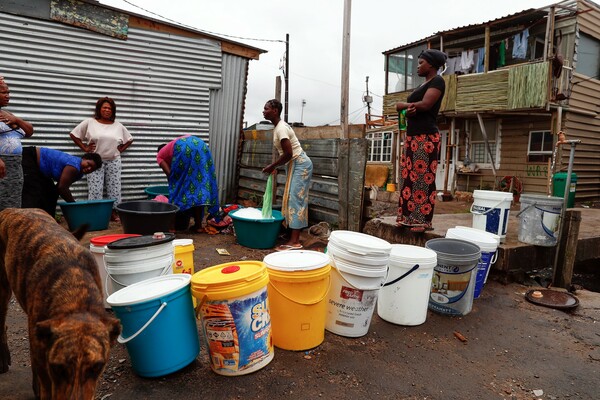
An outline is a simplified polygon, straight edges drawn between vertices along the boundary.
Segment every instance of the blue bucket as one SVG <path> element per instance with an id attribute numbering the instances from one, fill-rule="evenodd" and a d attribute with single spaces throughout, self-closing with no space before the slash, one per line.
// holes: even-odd
<path id="1" fill-rule="evenodd" d="M 112 294 L 106 299 L 121 322 L 122 332 L 117 341 L 126 345 L 135 373 L 143 377 L 155 377 L 167 375 L 183 368 L 195 360 L 200 351 L 198 331 L 192 301 L 190 288 L 191 274 L 177 274 L 156 277 L 130 285 Z"/>

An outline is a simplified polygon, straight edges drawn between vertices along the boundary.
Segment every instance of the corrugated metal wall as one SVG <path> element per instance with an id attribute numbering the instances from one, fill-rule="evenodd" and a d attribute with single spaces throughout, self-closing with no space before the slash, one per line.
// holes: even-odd
<path id="1" fill-rule="evenodd" d="M 245 85 L 248 68 L 248 61 L 239 57 L 223 53 L 222 66 L 223 86 L 221 90 L 210 90 L 210 124 L 211 128 L 210 135 L 211 151 L 215 162 L 219 187 L 219 198 L 222 203 L 234 201 L 236 197 L 235 189 L 237 185 L 235 170 L 230 167 L 235 166 L 237 161 L 238 146 L 242 131 L 243 101 L 245 97 Z"/>
<path id="2" fill-rule="evenodd" d="M 247 59 L 228 55 L 224 57 L 225 67 L 222 74 L 222 53 L 219 41 L 193 38 L 134 28 L 130 28 L 128 39 L 124 41 L 59 23 L 1 13 L 0 36 L 2 40 L 2 59 L 0 75 L 4 76 L 11 89 L 11 101 L 7 109 L 32 123 L 35 128 L 34 137 L 23 141 L 24 145 L 46 146 L 81 155 L 80 151 L 69 138 L 69 133 L 82 119 L 93 116 L 96 99 L 105 96 L 113 97 L 117 105 L 117 119 L 129 129 L 134 138 L 134 144 L 123 154 L 123 199 L 144 198 L 144 187 L 166 183 L 166 179 L 155 161 L 156 148 L 159 144 L 183 134 L 190 133 L 218 143 L 215 157 L 219 176 L 234 176 L 235 162 L 226 151 L 227 145 L 237 142 L 246 77 Z M 75 198 L 87 197 L 87 186 L 84 180 L 73 186 Z M 234 191 L 221 184 L 221 192 Z M 209 136 L 209 126 L 214 132 Z M 228 90 L 222 94 L 222 87 Z"/>

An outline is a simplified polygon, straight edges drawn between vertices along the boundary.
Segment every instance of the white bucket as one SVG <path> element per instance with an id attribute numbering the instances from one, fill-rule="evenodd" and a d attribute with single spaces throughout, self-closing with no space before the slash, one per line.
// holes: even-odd
<path id="1" fill-rule="evenodd" d="M 428 307 L 433 311 L 448 315 L 467 315 L 472 309 L 475 278 L 476 276 L 475 270 L 480 258 L 480 250 L 478 246 L 470 242 L 458 239 L 444 238 L 435 238 L 426 242 L 425 247 L 437 252 L 437 264 L 434 269 L 434 274 L 432 280 L 432 288 Z"/>
<path id="2" fill-rule="evenodd" d="M 475 190 L 473 194 L 474 201 L 470 210 L 473 216 L 472 227 L 478 229 L 498 235 L 504 242 L 506 235 L 509 215 L 513 194 L 504 192 L 483 190 Z"/>
<path id="3" fill-rule="evenodd" d="M 111 280 L 110 285 L 106 285 L 111 294 L 132 284 L 156 277 L 171 274 L 174 255 L 174 249 L 171 242 L 174 238 L 174 234 L 166 234 L 165 238 L 156 239 L 149 235 L 118 240 L 107 245 L 104 255 L 104 259 L 107 275 L 107 281 Z"/>
<path id="4" fill-rule="evenodd" d="M 389 263 L 389 273 L 384 285 L 380 290 L 377 303 L 377 313 L 383 319 L 394 324 L 414 326 L 422 324 L 426 320 L 433 270 L 437 263 L 437 255 L 434 251 L 421 247 L 409 245 L 395 244 L 392 248 Z"/>
<path id="5" fill-rule="evenodd" d="M 447 229 L 446 238 L 462 239 L 475 244 L 481 249 L 481 257 L 477 266 L 477 270 L 476 275 L 474 291 L 474 299 L 480 298 L 479 297 L 486 281 L 492 264 L 496 262 L 497 258 L 497 250 L 499 239 L 497 235 L 471 228 L 465 229 L 458 227 Z"/>
<path id="6" fill-rule="evenodd" d="M 551 197 L 543 195 L 529 194 L 521 194 L 521 208 L 519 213 L 520 223 L 518 234 L 518 241 L 535 245 L 551 247 L 557 245 L 560 216 L 562 211 L 563 199 L 559 197 Z"/>
<path id="7" fill-rule="evenodd" d="M 120 239 L 130 237 L 141 236 L 136 234 L 113 234 L 109 235 L 104 235 L 95 237 L 90 240 L 90 251 L 93 255 L 96 262 L 103 286 L 103 300 L 105 309 L 111 308 L 110 304 L 106 301 L 110 291 L 112 294 L 111 283 L 107 276 L 106 267 L 104 261 L 104 256 L 106 248 L 106 245 Z"/>
<path id="8" fill-rule="evenodd" d="M 349 337 L 358 337 L 367 334 L 369 328 L 379 291 L 386 279 L 391 248 L 391 244 L 381 239 L 361 233 L 341 230 L 331 232 L 327 251 L 331 260 L 331 286 L 328 297 L 326 322 L 325 329 L 336 334 Z"/>

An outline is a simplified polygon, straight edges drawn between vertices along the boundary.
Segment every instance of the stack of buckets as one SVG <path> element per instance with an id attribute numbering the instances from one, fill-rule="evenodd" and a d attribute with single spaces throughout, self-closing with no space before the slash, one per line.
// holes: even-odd
<path id="1" fill-rule="evenodd" d="M 388 273 L 388 264 L 392 245 L 386 241 L 372 236 L 356 232 L 338 230 L 331 233 L 327 249 L 331 262 L 331 288 L 329 292 L 327 307 L 327 317 L 325 329 L 338 335 L 350 337 L 359 337 L 367 334 L 379 292 L 386 280 Z"/>
<path id="2" fill-rule="evenodd" d="M 458 227 L 447 229 L 446 238 L 461 239 L 472 243 L 478 246 L 481 251 L 481 257 L 477 266 L 473 299 L 479 298 L 484 285 L 486 281 L 492 264 L 494 264 L 497 258 L 497 248 L 500 242 L 500 236 L 477 229 L 457 226 Z"/>

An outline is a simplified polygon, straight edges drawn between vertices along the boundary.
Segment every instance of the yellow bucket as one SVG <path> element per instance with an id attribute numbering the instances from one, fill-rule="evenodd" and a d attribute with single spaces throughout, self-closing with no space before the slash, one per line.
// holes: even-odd
<path id="1" fill-rule="evenodd" d="M 211 364 L 211 368 L 215 373 L 223 375 L 241 375 L 253 372 L 265 366 L 273 359 L 274 355 L 267 289 L 269 278 L 265 265 L 260 261 L 241 261 L 217 265 L 200 271 L 193 275 L 191 283 L 192 294 L 199 302 L 198 309 Z"/>
<path id="2" fill-rule="evenodd" d="M 193 257 L 194 247 L 192 239 L 176 239 L 172 241 L 174 248 L 174 260 L 172 266 L 173 273 L 186 273 L 192 275 L 194 274 L 194 266 Z"/>
<path id="3" fill-rule="evenodd" d="M 289 350 L 304 350 L 313 348 L 323 343 L 327 310 L 327 298 L 330 285 L 330 261 L 328 255 L 314 251 L 299 251 L 295 250 L 274 253 L 267 255 L 263 260 L 267 267 L 269 275 L 268 294 L 271 306 L 271 317 L 274 345 L 279 348 Z"/>

